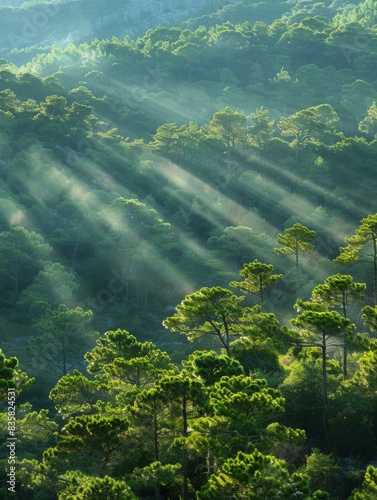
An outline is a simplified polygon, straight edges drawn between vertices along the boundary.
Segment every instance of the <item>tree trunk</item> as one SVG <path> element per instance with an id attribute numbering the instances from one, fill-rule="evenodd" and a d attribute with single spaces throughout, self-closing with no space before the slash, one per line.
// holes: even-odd
<path id="1" fill-rule="evenodd" d="M 374 306 L 376 306 L 377 300 L 377 245 L 376 236 L 374 235 L 372 236 L 373 240 L 373 248 L 374 252 L 373 257 L 374 280 Z"/>
<path id="2" fill-rule="evenodd" d="M 225 348 L 228 356 L 231 357 L 231 354 L 229 342 L 229 336 L 227 324 L 225 319 L 223 318 L 222 318 L 225 331 L 224 335 L 219 328 L 217 328 L 213 322 L 209 321 L 211 325 L 214 329 L 220 341 Z"/>
<path id="3" fill-rule="evenodd" d="M 154 447 L 154 459 L 155 461 L 159 461 L 159 453 L 158 432 L 158 428 L 157 411 L 155 407 L 153 410 L 153 425 Z M 159 500 L 161 499 L 160 490 L 160 485 L 157 480 L 156 478 L 155 480 L 155 500 Z"/>
<path id="4" fill-rule="evenodd" d="M 324 404 L 323 413 L 323 427 L 324 439 L 326 440 L 327 435 L 328 421 L 328 407 L 327 409 L 328 401 L 327 375 L 327 368 L 326 345 L 326 335 L 322 333 L 322 347 L 321 345 L 322 353 L 322 367 L 323 389 L 323 406 Z"/>
<path id="5" fill-rule="evenodd" d="M 206 460 L 207 469 L 206 473 L 207 477 L 207 481 L 209 479 L 212 473 L 213 469 L 213 461 L 212 457 L 211 450 L 208 448 Z"/>
<path id="6" fill-rule="evenodd" d="M 262 276 L 260 276 L 259 279 L 259 284 L 260 298 L 261 310 L 263 311 L 264 302 L 263 289 Z"/>
<path id="7" fill-rule="evenodd" d="M 347 361 L 348 353 L 348 348 L 345 337 L 344 339 L 343 352 L 343 378 L 345 381 L 348 377 L 348 365 Z"/>
<path id="8" fill-rule="evenodd" d="M 153 413 L 153 425 L 154 445 L 154 457 L 155 461 L 159 461 L 159 451 L 158 432 L 158 425 L 157 412 L 156 408 L 154 408 Z"/>
<path id="9" fill-rule="evenodd" d="M 183 449 L 183 461 L 182 465 L 183 475 L 183 500 L 188 500 L 189 496 L 188 495 L 188 456 L 186 448 L 186 442 Z M 187 416 L 187 401 L 186 396 L 183 396 L 182 408 L 183 424 L 183 436 L 187 438 L 187 429 L 188 425 Z"/>
<path id="10" fill-rule="evenodd" d="M 160 489 L 160 485 L 156 479 L 155 480 L 155 500 L 161 500 Z"/>
<path id="11" fill-rule="evenodd" d="M 343 352 L 343 378 L 345 381 L 348 377 L 348 350 L 347 341 L 344 335 Z M 342 310 L 344 318 L 347 318 L 347 295 L 345 291 L 343 291 L 342 304 Z"/>
<path id="12" fill-rule="evenodd" d="M 62 343 L 62 347 L 63 365 L 63 375 L 67 375 L 67 363 L 66 350 L 66 346 L 65 339 L 63 336 Z"/>
<path id="13" fill-rule="evenodd" d="M 223 322 L 225 329 L 225 345 L 226 351 L 228 356 L 231 357 L 230 342 L 229 331 L 227 322 L 226 318 L 223 317 Z"/>

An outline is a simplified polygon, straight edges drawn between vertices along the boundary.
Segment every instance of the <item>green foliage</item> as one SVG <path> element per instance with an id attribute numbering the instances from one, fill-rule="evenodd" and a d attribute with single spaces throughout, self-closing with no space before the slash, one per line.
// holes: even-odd
<path id="1" fill-rule="evenodd" d="M 340 484 L 329 451 L 371 459 L 376 454 L 375 343 L 366 333 L 356 333 L 349 319 L 358 316 L 354 303 L 363 301 L 362 317 L 373 335 L 377 329 L 375 310 L 362 295 L 377 279 L 375 232 L 376 84 L 374 72 L 377 44 L 374 2 L 367 0 L 358 3 L 267 0 L 263 2 L 205 2 L 183 2 L 174 9 L 139 2 L 137 24 L 132 9 L 124 16 L 124 1 L 31 1 L 0 8 L 0 39 L 3 57 L 0 61 L 0 272 L 2 348 L 7 347 L 37 379 L 36 389 L 25 391 L 31 381 L 13 359 L 0 355 L 1 399 L 9 387 L 16 386 L 18 432 L 18 496 L 27 498 L 207 498 L 329 498 L 319 487 L 340 498 L 352 493 Z M 244 307 L 249 303 L 226 288 L 229 281 L 243 292 L 258 295 L 262 307 Z M 319 450 L 308 457 L 307 473 L 295 472 L 307 454 L 302 427 Z M 177 337 L 179 333 L 205 348 L 225 348 L 225 353 L 194 351 Z M 330 267 L 338 246 L 361 218 L 361 224 Z M 363 485 L 354 495 L 373 495 L 373 470 Z M 355 267 L 352 276 L 340 274 L 338 263 L 368 262 Z M 287 328 L 295 292 L 300 315 Z M 275 254 L 294 256 L 297 269 L 280 259 Z M 66 44 L 66 19 L 77 43 Z M 154 28 L 151 16 L 156 14 L 166 27 Z M 43 405 L 54 403 L 59 415 L 49 414 Z M 127 30 L 134 34 L 121 40 L 112 34 Z M 96 41 L 86 32 L 90 23 L 96 26 Z M 3 401 L 2 428 L 6 429 L 6 406 Z M 0 496 L 7 496 L 5 474 Z M 275 235 L 282 247 L 273 252 Z M 96 343 L 94 330 L 105 332 Z M 92 378 L 80 373 L 86 365 Z"/>
<path id="2" fill-rule="evenodd" d="M 6 400 L 8 396 L 8 388 L 14 388 L 17 395 L 23 390 L 27 388 L 34 380 L 28 377 L 25 373 L 21 371 L 16 369 L 19 362 L 17 358 L 13 357 L 7 358 L 4 354 L 2 350 L 0 350 L 0 400 Z"/>
<path id="3" fill-rule="evenodd" d="M 297 150 L 308 144 L 315 144 L 318 142 L 325 142 L 332 139 L 335 143 L 342 135 L 337 135 L 335 125 L 339 118 L 332 106 L 327 104 L 322 104 L 296 113 L 288 118 L 283 118 L 279 121 L 278 125 L 283 136 L 294 137 Z"/>
<path id="4" fill-rule="evenodd" d="M 355 490 L 350 498 L 352 500 L 373 500 L 377 494 L 377 471 L 375 467 L 369 466 L 366 471 L 365 475 L 365 479 L 362 486 L 359 490 Z"/>
<path id="5" fill-rule="evenodd" d="M 340 254 L 334 261 L 346 264 L 350 264 L 358 261 L 362 256 L 363 250 L 367 247 L 372 246 L 373 278 L 374 301 L 377 301 L 377 214 L 371 214 L 361 220 L 361 224 L 353 236 L 344 239 L 349 244 L 345 247 L 340 247 Z"/>
<path id="6" fill-rule="evenodd" d="M 250 454 L 239 452 L 235 458 L 228 459 L 223 465 L 221 470 L 216 475 L 212 475 L 207 483 L 197 495 L 197 499 L 207 499 L 224 498 L 230 496 L 235 499 L 250 498 L 258 498 L 261 494 L 266 498 L 293 498 L 298 495 L 308 500 L 311 498 L 307 477 L 301 474 L 295 473 L 290 476 L 285 462 L 268 455 L 263 455 L 257 451 Z"/>
<path id="7" fill-rule="evenodd" d="M 242 375 L 244 372 L 240 362 L 236 359 L 232 359 L 225 355 L 219 355 L 214 351 L 196 351 L 189 356 L 187 360 L 182 360 L 183 370 L 192 376 L 198 377 L 203 381 L 206 386 L 211 386 L 218 381 L 224 376 Z"/>
<path id="8" fill-rule="evenodd" d="M 358 127 L 359 131 L 370 136 L 376 136 L 377 131 L 376 127 L 377 123 L 377 107 L 375 103 L 373 103 L 363 120 L 361 121 L 360 122 Z"/>
<path id="9" fill-rule="evenodd" d="M 186 437 L 188 430 L 187 426 L 188 408 L 200 408 L 200 406 L 204 404 L 206 397 L 204 389 L 204 384 L 199 380 L 191 378 L 182 372 L 181 374 L 175 375 L 166 375 L 159 380 L 157 386 L 159 388 L 163 391 L 171 405 L 178 404 L 182 417 L 182 435 Z"/>
<path id="10" fill-rule="evenodd" d="M 274 389 L 268 388 L 265 380 L 259 379 L 254 380 L 250 377 L 239 375 L 240 376 L 224 377 L 215 384 L 214 390 L 210 395 L 210 402 L 215 415 L 224 416 L 229 416 L 234 422 L 247 423 L 251 428 L 255 428 L 256 423 L 262 423 L 267 415 L 274 415 L 283 412 L 284 399 L 280 395 L 278 391 Z M 253 435 L 251 431 L 250 436 Z"/>
<path id="11" fill-rule="evenodd" d="M 258 448 L 268 450 L 268 453 L 273 455 L 281 459 L 287 460 L 289 463 L 296 462 L 303 456 L 306 437 L 305 431 L 298 429 L 294 429 L 275 422 L 267 426 L 267 427 L 264 433 L 264 444 Z"/>
<path id="12" fill-rule="evenodd" d="M 304 469 L 305 474 L 309 477 L 309 481 L 310 489 L 313 491 L 320 489 L 328 492 L 332 495 L 336 495 L 339 488 L 340 477 L 339 468 L 331 456 L 321 453 L 318 449 L 314 449 L 307 459 L 306 465 Z"/>
<path id="13" fill-rule="evenodd" d="M 9 292 L 18 300 L 21 290 L 29 284 L 51 252 L 51 248 L 44 240 L 42 236 L 34 232 L 30 232 L 24 228 L 17 226 L 0 234 L 0 253 L 2 260 L 2 273 L 6 278 L 4 292 Z"/>
<path id="14" fill-rule="evenodd" d="M 326 278 L 323 284 L 320 284 L 315 287 L 312 292 L 312 301 L 323 303 L 329 307 L 340 308 L 345 318 L 347 315 L 347 307 L 350 302 L 359 302 L 363 299 L 366 287 L 365 283 L 355 283 L 351 275 L 345 275 L 337 274 Z"/>
<path id="15" fill-rule="evenodd" d="M 254 373 L 259 371 L 266 372 L 275 372 L 281 370 L 281 367 L 279 363 L 278 352 L 272 339 L 255 338 L 251 334 L 250 337 L 242 337 L 242 338 L 232 342 L 231 347 L 233 356 L 243 367 L 246 373 Z"/>
<path id="16" fill-rule="evenodd" d="M 364 322 L 364 324 L 368 325 L 372 333 L 375 334 L 377 331 L 377 308 L 376 307 L 366 306 L 362 309 L 362 318 Z"/>
<path id="17" fill-rule="evenodd" d="M 50 392 L 49 397 L 54 403 L 57 410 L 64 419 L 80 413 L 97 413 L 96 404 L 101 394 L 98 381 L 88 379 L 77 370 L 75 370 L 70 374 L 64 375 Z"/>
<path id="18" fill-rule="evenodd" d="M 330 431 L 331 441 L 338 451 L 339 455 L 345 455 L 349 453 L 368 459 L 374 456 L 376 451 L 376 440 L 372 429 L 374 424 L 376 407 L 374 399 L 372 395 L 375 385 L 375 378 L 372 367 L 374 363 L 374 355 L 370 353 L 361 356 L 358 360 L 357 365 L 357 369 L 352 377 L 342 383 L 332 395 L 330 409 Z"/>
<path id="19" fill-rule="evenodd" d="M 215 267 L 216 265 L 216 278 L 219 283 L 222 277 L 225 285 L 229 282 L 229 276 L 232 276 L 239 266 L 251 261 L 253 257 L 261 255 L 265 252 L 266 246 L 268 243 L 266 234 L 258 234 L 249 227 L 244 226 L 230 227 L 225 228 L 222 234 L 218 236 L 212 236 L 208 239 L 207 244 L 209 251 L 207 262 Z M 242 174 L 238 182 L 242 185 Z"/>
<path id="20" fill-rule="evenodd" d="M 113 499 L 126 500 L 136 500 L 137 498 L 131 491 L 129 486 L 123 481 L 118 481 L 109 476 L 105 476 L 100 478 L 96 477 L 88 478 L 83 484 L 79 485 L 73 494 L 63 492 L 59 494 L 59 499 L 74 500 L 87 500 L 91 499 L 96 500 L 109 500 Z"/>
<path id="21" fill-rule="evenodd" d="M 326 341 L 329 339 L 329 336 L 341 336 L 347 328 L 352 328 L 353 326 L 348 318 L 343 317 L 334 311 L 330 312 L 322 311 L 312 311 L 308 310 L 303 312 L 296 318 L 290 321 L 293 325 L 301 328 L 311 336 L 313 335 L 318 336 Z"/>
<path id="22" fill-rule="evenodd" d="M 327 278 L 324 283 L 316 286 L 312 292 L 312 303 L 298 303 L 298 305 L 308 309 L 316 307 L 319 309 L 327 310 L 332 307 L 336 309 L 340 309 L 345 319 L 346 318 L 349 303 L 362 301 L 364 297 L 366 286 L 364 283 L 358 283 L 353 280 L 352 276 L 337 274 Z M 348 353 L 348 347 L 352 345 L 357 348 L 359 339 L 355 338 L 352 334 L 353 332 L 349 330 L 349 334 L 344 336 L 343 347 L 343 368 L 344 378 L 348 377 L 347 357 Z"/>
<path id="23" fill-rule="evenodd" d="M 289 365 L 289 374 L 279 387 L 286 401 L 286 412 L 285 423 L 290 426 L 304 428 L 309 438 L 320 436 L 323 425 L 323 421 L 320 417 L 327 413 L 325 409 L 324 390 L 324 384 L 323 358 L 317 347 L 303 349 L 299 355 L 299 359 L 293 361 L 287 357 L 283 360 L 283 364 Z M 339 386 L 341 381 L 341 369 L 338 363 L 326 359 L 326 378 L 325 387 L 327 393 L 333 394 Z M 317 418 L 312 418 L 314 414 Z"/>
<path id="24" fill-rule="evenodd" d="M 149 466 L 142 468 L 136 468 L 132 475 L 127 479 L 128 483 L 139 496 L 156 494 L 156 484 L 158 488 L 157 491 L 159 491 L 159 486 L 163 486 L 166 494 L 177 495 L 181 489 L 181 482 L 178 473 L 181 468 L 181 464 L 168 464 L 164 465 L 159 462 L 152 462 Z"/>
<path id="25" fill-rule="evenodd" d="M 345 239 L 349 246 L 340 248 L 341 252 L 337 260 L 338 262 L 346 263 L 357 260 L 360 252 L 369 242 L 373 242 L 376 236 L 377 228 L 377 215 L 370 214 L 368 217 L 362 219 L 359 228 L 356 230 L 355 235 Z"/>
<path id="26" fill-rule="evenodd" d="M 99 415 L 85 415 L 76 417 L 70 419 L 65 425 L 62 433 L 58 435 L 56 448 L 50 450 L 45 455 L 45 460 L 54 464 L 60 462 L 60 466 L 66 467 L 67 470 L 78 468 L 84 472 L 102 474 L 108 470 L 112 471 L 117 464 L 123 460 L 121 452 L 125 444 L 126 433 L 129 427 L 129 423 L 125 418 L 111 417 L 107 417 Z"/>
<path id="27" fill-rule="evenodd" d="M 153 136 L 154 141 L 151 145 L 152 148 L 157 150 L 162 153 L 168 155 L 171 153 L 173 148 L 177 143 L 179 130 L 176 123 L 165 123 L 158 128 L 156 132 Z"/>
<path id="28" fill-rule="evenodd" d="M 190 422 L 194 431 L 188 439 L 189 449 L 194 448 L 196 452 L 207 453 L 213 453 L 218 460 L 222 460 L 233 455 L 235 451 L 240 449 L 247 451 L 254 449 L 254 444 L 258 442 L 264 434 L 266 424 L 284 411 L 284 400 L 278 391 L 268 387 L 266 380 L 237 375 L 239 376 L 224 376 L 214 386 L 209 395 L 209 406 L 211 410 L 209 416 L 199 418 Z"/>
<path id="29" fill-rule="evenodd" d="M 154 387 L 150 389 L 144 389 L 139 392 L 134 399 L 133 404 L 127 407 L 129 413 L 133 418 L 133 422 L 135 426 L 134 431 L 136 435 L 136 429 L 139 429 L 140 435 L 140 439 L 139 448 L 146 449 L 149 457 L 152 449 L 154 458 L 159 464 L 161 443 L 161 437 L 166 430 L 164 423 L 169 412 L 167 408 L 168 394 L 159 387 Z M 121 394 L 117 399 L 118 403 L 122 404 Z"/>
<path id="30" fill-rule="evenodd" d="M 273 265 L 262 263 L 255 259 L 252 263 L 245 264 L 239 274 L 245 277 L 244 281 L 240 282 L 232 281 L 229 286 L 239 288 L 241 291 L 256 294 L 259 296 L 261 307 L 263 307 L 263 292 L 265 288 L 272 285 L 282 278 L 283 274 L 273 274 Z"/>
<path id="31" fill-rule="evenodd" d="M 327 373 L 326 369 L 328 350 L 331 346 L 336 346 L 339 338 L 343 340 L 342 347 L 347 340 L 347 337 L 352 337 L 352 335 L 355 325 L 351 323 L 349 319 L 342 317 L 339 313 L 335 312 L 306 310 L 290 321 L 293 325 L 302 329 L 303 339 L 303 345 L 316 346 L 321 349 L 323 376 L 323 389 L 325 405 L 325 410 L 327 405 Z"/>
<path id="32" fill-rule="evenodd" d="M 19 408 L 20 413 L 24 413 L 25 414 L 24 418 L 19 418 L 17 422 L 17 430 L 21 435 L 23 439 L 32 442 L 36 441 L 45 445 L 50 443 L 54 434 L 58 430 L 59 426 L 56 422 L 49 417 L 49 411 L 44 409 L 38 412 L 36 411 L 32 411 L 32 406 L 28 403 Z"/>
<path id="33" fill-rule="evenodd" d="M 188 336 L 188 340 L 193 340 L 204 335 L 216 335 L 226 350 L 227 354 L 230 355 L 230 342 L 231 336 L 242 334 L 242 317 L 244 313 L 243 308 L 238 304 L 245 298 L 237 296 L 227 289 L 219 287 L 208 288 L 204 287 L 198 291 L 185 297 L 181 304 L 177 306 L 177 313 L 164 321 L 164 326 L 174 331 L 178 331 Z"/>
<path id="34" fill-rule="evenodd" d="M 40 316 L 49 308 L 56 308 L 63 303 L 68 307 L 73 307 L 77 301 L 74 296 L 79 286 L 75 281 L 75 277 L 72 273 L 68 273 L 60 263 L 53 263 L 45 266 L 38 274 L 35 278 L 32 284 L 27 287 L 22 293 L 19 302 L 20 308 L 27 308 L 36 317 Z"/>
<path id="35" fill-rule="evenodd" d="M 308 253 L 313 251 L 314 247 L 311 243 L 315 236 L 316 236 L 316 232 L 307 228 L 301 224 L 297 223 L 290 228 L 287 228 L 284 235 L 278 235 L 278 243 L 285 246 L 282 248 L 276 248 L 275 251 L 280 254 L 284 255 L 288 255 L 293 254 L 297 259 L 298 254 L 303 253 Z"/>
<path id="36" fill-rule="evenodd" d="M 211 133 L 215 136 L 220 137 L 224 142 L 228 152 L 238 144 L 243 142 L 245 133 L 246 117 L 241 113 L 233 110 L 229 107 L 215 113 L 209 124 Z"/>
<path id="37" fill-rule="evenodd" d="M 100 380 L 110 383 L 111 390 L 117 393 L 121 391 L 126 386 L 132 385 L 138 388 L 151 386 L 160 376 L 166 373 L 176 373 L 177 369 L 166 352 L 160 350 L 151 342 L 138 342 L 135 337 L 125 330 L 120 330 L 106 332 L 105 336 L 102 337 L 97 340 L 97 346 L 91 351 L 86 353 L 85 358 L 88 363 L 88 371 Z"/>
<path id="38" fill-rule="evenodd" d="M 250 115 L 254 123 L 254 126 L 249 127 L 248 131 L 251 137 L 251 142 L 256 145 L 259 149 L 266 150 L 274 132 L 274 120 L 270 120 L 270 110 L 263 107 L 257 108 L 255 112 Z"/>
<path id="39" fill-rule="evenodd" d="M 90 311 L 85 311 L 81 308 L 70 309 L 64 305 L 60 305 L 56 310 L 47 309 L 44 315 L 35 323 L 34 328 L 38 335 L 38 340 L 43 347 L 42 349 L 34 343 L 30 343 L 28 350 L 33 357 L 35 361 L 43 362 L 45 367 L 53 368 L 60 375 L 65 375 L 82 362 L 82 358 L 87 349 L 93 344 L 97 335 L 92 329 L 90 324 L 92 319 L 93 313 Z"/>
<path id="40" fill-rule="evenodd" d="M 296 275 L 296 294 L 299 286 L 299 255 L 302 253 L 311 253 L 314 249 L 312 242 L 316 235 L 316 231 L 311 230 L 299 223 L 295 223 L 292 227 L 285 229 L 284 234 L 278 234 L 278 243 L 284 246 L 273 250 L 280 255 L 295 255 Z"/>
<path id="41" fill-rule="evenodd" d="M 67 100 L 62 96 L 58 96 L 54 95 L 52 96 L 48 96 L 45 101 L 40 104 L 41 115 L 45 116 L 52 120 L 59 121 L 63 121 L 65 115 L 67 111 Z"/>

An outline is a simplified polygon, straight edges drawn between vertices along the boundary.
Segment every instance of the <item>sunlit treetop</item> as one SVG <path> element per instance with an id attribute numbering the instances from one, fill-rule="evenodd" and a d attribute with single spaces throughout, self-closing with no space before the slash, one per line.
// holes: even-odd
<path id="1" fill-rule="evenodd" d="M 15 393 L 18 395 L 21 391 L 27 388 L 35 379 L 30 378 L 23 372 L 17 369 L 19 363 L 17 357 L 13 357 L 7 358 L 0 349 L 0 400 L 6 400 L 8 396 L 8 389 L 15 389 Z"/>
<path id="2" fill-rule="evenodd" d="M 164 321 L 163 323 L 166 328 L 185 334 L 190 341 L 205 335 L 216 335 L 225 349 L 230 356 L 230 339 L 232 335 L 236 335 L 242 332 L 241 319 L 244 313 L 243 309 L 239 304 L 245 297 L 239 297 L 229 290 L 218 286 L 213 288 L 203 287 L 198 291 L 185 297 L 181 304 L 177 306 L 177 313 Z"/>
<path id="3" fill-rule="evenodd" d="M 358 261 L 363 257 L 367 260 L 372 260 L 373 270 L 373 279 L 374 301 L 377 302 L 377 214 L 371 214 L 362 219 L 360 225 L 353 236 L 344 239 L 348 245 L 344 247 L 340 247 L 340 254 L 334 261 L 344 264 L 352 264 Z M 371 253 L 367 253 L 369 249 Z"/>
<path id="4" fill-rule="evenodd" d="M 231 281 L 230 286 L 239 288 L 242 291 L 258 295 L 262 308 L 264 300 L 263 293 L 265 288 L 272 285 L 282 278 L 283 274 L 273 274 L 274 265 L 270 264 L 265 264 L 255 259 L 253 262 L 245 264 L 239 274 L 245 278 L 242 282 Z"/>

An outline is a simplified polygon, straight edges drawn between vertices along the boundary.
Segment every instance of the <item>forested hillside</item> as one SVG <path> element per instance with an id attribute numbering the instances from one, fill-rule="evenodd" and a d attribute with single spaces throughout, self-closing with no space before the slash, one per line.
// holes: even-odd
<path id="1" fill-rule="evenodd" d="M 377 341 L 377 207 L 376 203 L 377 113 L 377 2 L 247 1 L 148 2 L 92 1 L 10 2 L 0 8 L 0 196 L 0 380 L 3 438 L 0 450 L 1 471 L 0 498 L 45 499 L 242 499 L 246 498 L 377 499 Z"/>
<path id="2" fill-rule="evenodd" d="M 5 6 L 0 6 L 0 38 L 2 54 L 5 58 L 8 54 L 12 59 L 26 57 L 43 47 L 48 51 L 48 46 L 54 42 L 64 46 L 71 42 L 80 43 L 98 38 L 105 38 L 109 36 L 141 35 L 148 29 L 158 25 L 173 26 L 186 22 L 213 25 L 215 20 L 227 20 L 229 16 L 238 15 L 244 16 L 244 9 L 259 20 L 273 21 L 290 8 L 283 2 L 274 2 L 273 14 L 271 10 L 271 2 L 265 3 L 250 2 L 240 3 L 233 0 L 157 0 L 153 2 L 148 0 L 111 0 L 105 3 L 98 0 L 61 0 L 19 1 L 13 0 L 13 2 L 2 2 Z"/>

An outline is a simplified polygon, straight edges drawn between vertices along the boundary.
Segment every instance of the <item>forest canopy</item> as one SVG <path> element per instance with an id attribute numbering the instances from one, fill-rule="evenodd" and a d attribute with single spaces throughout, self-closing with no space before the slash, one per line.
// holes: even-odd
<path id="1" fill-rule="evenodd" d="M 0 7 L 0 380 L 2 441 L 0 497 L 8 498 L 7 474 L 16 467 L 15 497 L 37 499 L 103 498 L 180 499 L 243 498 L 370 499 L 377 494 L 376 376 L 377 350 L 377 208 L 376 204 L 377 86 L 375 77 L 377 37 L 376 2 L 246 1 L 167 1 L 135 11 L 134 1 L 90 2 L 81 0 L 10 2 Z M 7 444 L 10 430 L 16 434 L 17 459 L 10 465 Z"/>

